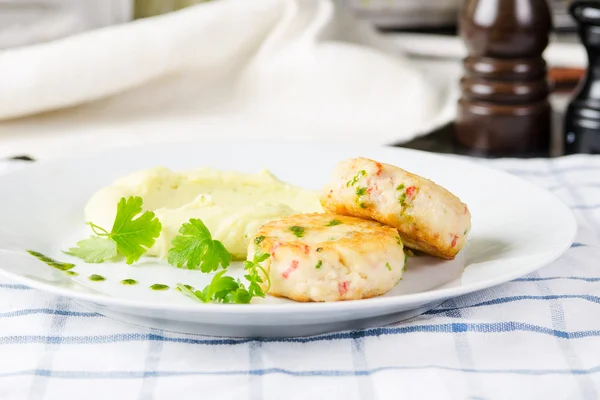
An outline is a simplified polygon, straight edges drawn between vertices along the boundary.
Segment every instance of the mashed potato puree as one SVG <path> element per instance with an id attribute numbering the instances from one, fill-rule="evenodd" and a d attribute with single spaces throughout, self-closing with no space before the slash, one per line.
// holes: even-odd
<path id="1" fill-rule="evenodd" d="M 322 212 L 319 200 L 319 192 L 307 190 L 284 183 L 266 170 L 256 174 L 249 174 L 205 168 L 184 172 L 174 172 L 162 166 L 150 169 L 138 171 L 119 179 L 94 194 L 85 206 L 85 220 L 110 230 L 113 224 L 118 201 L 123 197 L 140 196 L 144 202 L 144 210 L 154 211 L 162 224 L 162 232 L 155 244 L 146 254 L 166 258 L 172 240 L 177 234 L 182 224 L 192 218 L 201 219 L 211 232 L 214 239 L 221 241 L 236 260 L 245 259 L 249 241 L 258 229 L 265 223 L 281 217 L 299 213 Z"/>

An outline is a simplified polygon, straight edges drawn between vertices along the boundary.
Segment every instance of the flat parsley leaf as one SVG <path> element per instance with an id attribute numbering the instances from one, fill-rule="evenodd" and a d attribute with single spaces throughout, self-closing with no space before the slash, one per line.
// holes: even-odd
<path id="1" fill-rule="evenodd" d="M 210 284 L 206 286 L 203 290 L 194 290 L 187 285 L 177 284 L 177 290 L 188 297 L 203 303 L 225 303 L 248 304 L 252 297 L 242 283 L 229 276 L 224 276 L 226 270 L 216 273 Z"/>
<path id="2" fill-rule="evenodd" d="M 229 295 L 234 292 L 240 288 L 240 284 L 233 278 L 229 276 L 223 276 L 226 271 L 221 271 L 215 275 L 215 276 L 208 287 L 208 292 L 205 297 L 214 301 L 227 303 L 230 302 Z"/>
<path id="3" fill-rule="evenodd" d="M 88 263 L 100 263 L 112 259 L 119 254 L 125 257 L 127 264 L 132 264 L 140 258 L 148 249 L 154 245 L 156 238 L 161 234 L 162 226 L 160 222 L 152 211 L 146 211 L 142 213 L 142 207 L 143 201 L 141 197 L 133 196 L 128 198 L 122 197 L 118 204 L 113 226 L 111 232 L 91 222 L 88 223 L 97 236 L 78 242 L 76 247 L 70 249 L 65 253 L 81 258 Z"/>
<path id="4" fill-rule="evenodd" d="M 104 238 L 96 236 L 94 236 L 76 243 L 77 247 L 72 248 L 64 253 L 81 258 L 87 263 L 100 263 L 114 258 L 118 255 L 116 242 L 108 238 Z"/>
<path id="5" fill-rule="evenodd" d="M 210 232 L 201 220 L 197 219 L 190 219 L 188 223 L 184 223 L 179 230 L 179 235 L 172 240 L 173 247 L 169 250 L 168 257 L 168 263 L 179 268 L 198 269 L 206 273 L 218 270 L 220 264 L 225 270 L 229 265 L 232 258 L 231 254 L 227 251 L 221 242 L 212 239 Z"/>
<path id="6" fill-rule="evenodd" d="M 119 253 L 126 257 L 127 264 L 131 264 L 139 259 L 148 249 L 154 245 L 156 238 L 160 235 L 162 228 L 160 221 L 156 218 L 154 212 L 148 211 L 142 213 L 142 207 L 143 201 L 141 197 L 130 197 L 127 199 L 121 198 L 117 206 L 117 211 L 113 227 L 111 231 L 107 236 L 115 242 Z"/>
<path id="7" fill-rule="evenodd" d="M 269 258 L 269 254 L 261 253 L 256 253 L 252 261 L 246 261 L 243 266 L 247 272 L 245 276 L 249 283 L 248 289 L 240 281 L 225 275 L 225 270 L 219 271 L 213 278 L 210 284 L 201 290 L 195 290 L 189 285 L 178 284 L 176 289 L 183 294 L 197 301 L 204 303 L 223 303 L 246 304 L 250 303 L 253 297 L 265 297 L 270 287 L 270 280 L 267 273 L 259 263 L 264 261 Z M 267 281 L 267 289 L 263 291 L 260 285 L 263 281 L 263 276 Z"/>

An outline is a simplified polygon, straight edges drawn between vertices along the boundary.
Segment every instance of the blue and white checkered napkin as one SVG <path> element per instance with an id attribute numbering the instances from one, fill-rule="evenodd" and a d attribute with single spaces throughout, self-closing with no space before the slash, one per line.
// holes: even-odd
<path id="1" fill-rule="evenodd" d="M 531 181 L 555 193 L 575 210 L 581 229 L 572 248 L 558 261 L 534 274 L 494 288 L 448 301 L 426 314 L 394 326 L 295 339 L 229 340 L 153 331 L 126 325 L 87 311 L 65 298 L 59 298 L 7 281 L 0 281 L 0 399 L 86 399 L 253 399 L 311 399 L 599 399 L 600 392 L 600 157 L 575 156 L 561 159 L 521 161 L 513 160 L 485 161 Z"/>

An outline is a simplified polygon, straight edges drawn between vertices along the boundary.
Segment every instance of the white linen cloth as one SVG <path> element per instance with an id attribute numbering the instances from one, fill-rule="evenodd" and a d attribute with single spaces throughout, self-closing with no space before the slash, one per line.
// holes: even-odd
<path id="1" fill-rule="evenodd" d="M 573 246 L 557 261 L 537 272 L 503 285 L 447 301 L 432 311 L 392 326 L 294 339 L 227 339 L 178 334 L 129 326 L 90 312 L 66 298 L 56 297 L 4 279 L 0 280 L 0 399 L 20 400 L 121 399 L 213 399 L 225 400 L 338 399 L 348 400 L 447 399 L 596 399 L 600 397 L 600 199 L 600 156 L 573 156 L 554 160 L 514 160 L 482 161 L 527 179 L 555 193 L 573 209 L 579 221 L 579 233 Z M 17 163 L 7 163 L 0 168 L 8 169 Z"/>
<path id="2" fill-rule="evenodd" d="M 0 136 L 38 133 L 42 136 L 57 136 L 71 132 L 75 135 L 143 134 L 158 131 L 166 138 L 174 130 L 194 131 L 198 136 L 232 135 L 239 137 L 288 137 L 292 135 L 313 140 L 323 139 L 385 143 L 403 142 L 451 120 L 455 109 L 455 81 L 443 87 L 428 77 L 394 46 L 371 28 L 352 19 L 347 8 L 331 0 L 216 0 L 160 16 L 90 31 L 48 43 L 0 51 Z M 218 127 L 234 127 L 223 134 Z"/>

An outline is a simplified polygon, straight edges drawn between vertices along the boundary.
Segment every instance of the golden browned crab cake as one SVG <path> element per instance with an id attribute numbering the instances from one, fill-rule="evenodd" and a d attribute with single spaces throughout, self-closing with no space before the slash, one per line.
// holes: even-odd
<path id="1" fill-rule="evenodd" d="M 372 219 L 396 228 L 406 247 L 416 249 L 441 258 L 453 259 L 463 247 L 471 227 L 471 216 L 467 206 L 446 189 L 426 179 L 389 164 L 384 164 L 365 158 L 355 158 L 339 163 L 335 168 L 330 181 L 323 190 L 321 202 L 326 212 Z"/>
<path id="2" fill-rule="evenodd" d="M 313 301 L 317 302 L 362 299 L 377 296 L 385 293 L 394 287 L 401 279 L 405 264 L 405 257 L 402 244 L 396 230 L 376 222 L 350 217 L 316 213 L 295 215 L 267 223 L 259 229 L 249 247 L 249 259 L 253 259 L 255 252 L 267 253 L 271 256 L 262 263 L 271 280 L 271 287 L 268 293 L 278 297 L 284 297 L 303 302 Z"/>

